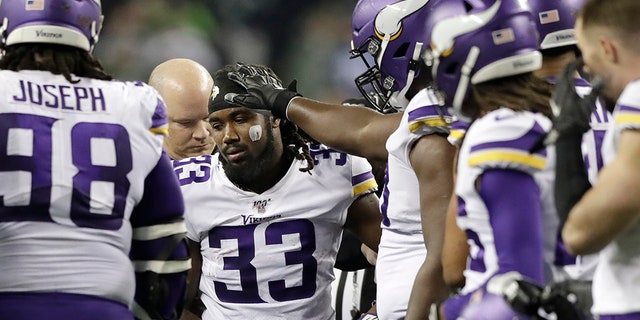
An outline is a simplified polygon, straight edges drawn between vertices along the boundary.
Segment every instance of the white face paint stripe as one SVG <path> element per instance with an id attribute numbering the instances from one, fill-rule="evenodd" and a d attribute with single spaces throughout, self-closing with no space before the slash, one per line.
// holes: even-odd
<path id="1" fill-rule="evenodd" d="M 249 128 L 249 133 L 250 139 L 254 142 L 260 140 L 262 135 L 262 126 L 260 125 L 254 125 Z"/>

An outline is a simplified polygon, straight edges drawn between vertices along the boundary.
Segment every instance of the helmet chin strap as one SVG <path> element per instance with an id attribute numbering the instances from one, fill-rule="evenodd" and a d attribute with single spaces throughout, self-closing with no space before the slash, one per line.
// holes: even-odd
<path id="1" fill-rule="evenodd" d="M 470 122 L 472 120 L 461 112 L 462 104 L 466 95 L 470 81 L 470 74 L 472 70 L 476 63 L 480 53 L 480 49 L 476 46 L 473 46 L 470 50 L 464 65 L 462 66 L 461 71 L 461 76 L 456 91 L 453 101 L 453 109 L 458 117 L 462 120 Z"/>
<path id="2" fill-rule="evenodd" d="M 383 57 L 391 37 L 391 35 L 387 34 L 385 34 L 384 37 L 381 42 L 381 46 L 379 50 L 377 56 L 376 63 L 381 69 L 382 65 L 382 59 Z"/>
<path id="3" fill-rule="evenodd" d="M 423 42 L 416 42 L 411 62 L 409 64 L 409 69 L 406 80 L 406 85 L 399 91 L 393 92 L 389 100 L 390 105 L 397 110 L 402 112 L 408 105 L 409 101 L 406 97 L 406 94 L 411 86 L 415 77 L 416 71 L 418 67 L 418 63 L 421 63 L 420 56 L 422 50 Z"/>

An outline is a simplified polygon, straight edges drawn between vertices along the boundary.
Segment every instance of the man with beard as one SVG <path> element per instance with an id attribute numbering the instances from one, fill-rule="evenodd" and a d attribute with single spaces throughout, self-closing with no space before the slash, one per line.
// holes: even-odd
<path id="1" fill-rule="evenodd" d="M 174 168 L 181 185 L 186 204 L 185 216 L 191 248 L 194 272 L 189 285 L 189 295 L 195 295 L 198 283 L 206 309 L 202 319 L 334 319 L 335 313 L 331 306 L 331 283 L 334 279 L 333 268 L 343 227 L 350 228 L 368 247 L 378 249 L 381 217 L 375 192 L 377 186 L 368 161 L 321 145 L 306 142 L 292 123 L 271 115 L 269 111 L 251 109 L 226 103 L 223 96 L 228 93 L 247 94 L 245 89 L 227 78 L 233 66 L 228 66 L 214 73 L 214 88 L 209 106 L 209 120 L 218 152 L 210 155 L 175 161 Z M 257 66 L 266 78 L 281 83 L 269 68 Z"/>

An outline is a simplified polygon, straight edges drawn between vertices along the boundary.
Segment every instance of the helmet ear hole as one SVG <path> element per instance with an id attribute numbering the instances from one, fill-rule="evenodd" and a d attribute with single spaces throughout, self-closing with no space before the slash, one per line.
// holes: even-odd
<path id="1" fill-rule="evenodd" d="M 405 42 L 397 49 L 393 56 L 394 58 L 406 56 L 410 43 Z"/>
<path id="2" fill-rule="evenodd" d="M 447 66 L 444 71 L 445 73 L 450 75 L 454 74 L 459 70 L 458 65 L 459 67 L 459 63 L 457 62 L 453 63 L 452 63 Z"/>
<path id="3" fill-rule="evenodd" d="M 463 1 L 464 7 L 467 13 L 468 13 L 475 7 L 468 1 L 464 1 L 464 3 Z"/>

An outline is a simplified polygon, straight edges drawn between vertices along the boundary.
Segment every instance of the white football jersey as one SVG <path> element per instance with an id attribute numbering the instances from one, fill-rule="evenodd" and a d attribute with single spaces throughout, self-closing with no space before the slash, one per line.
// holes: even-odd
<path id="1" fill-rule="evenodd" d="M 273 187 L 261 194 L 242 190 L 229 181 L 224 172 L 218 154 L 174 161 L 174 167 L 181 184 L 186 206 L 185 217 L 189 239 L 200 243 L 203 262 L 200 286 L 203 301 L 207 309 L 202 319 L 332 319 L 336 316 L 331 306 L 331 283 L 334 279 L 333 268 L 348 208 L 357 197 L 375 191 L 377 186 L 369 164 L 365 159 L 351 156 L 329 148 L 311 144 L 310 149 L 316 165 L 310 174 L 298 170 L 306 165 L 305 161 L 295 160 L 284 177 Z"/>
<path id="2" fill-rule="evenodd" d="M 386 145 L 389 154 L 381 205 L 381 211 L 383 215 L 382 234 L 376 265 L 377 297 L 377 312 L 380 319 L 398 319 L 405 316 L 409 297 L 415 277 L 425 258 L 426 252 L 421 224 L 420 200 L 418 180 L 410 162 L 410 153 L 415 142 L 423 136 L 437 133 L 447 137 L 452 119 L 445 107 L 440 106 L 438 96 L 430 89 L 423 89 L 412 99 L 404 112 L 400 125 L 388 139 Z"/>
<path id="3" fill-rule="evenodd" d="M 134 271 L 129 255 L 132 238 L 132 228 L 129 220 L 133 209 L 143 198 L 145 178 L 153 170 L 161 156 L 166 124 L 165 106 L 154 89 L 142 83 L 110 81 L 83 78 L 77 83 L 70 83 L 63 76 L 41 71 L 0 71 L 0 186 L 0 292 L 60 292 L 96 296 L 131 305 L 135 288 Z M 156 201 L 173 201 L 172 196 Z"/>
<path id="4" fill-rule="evenodd" d="M 592 314 L 622 314 L 640 312 L 640 255 L 640 223 L 636 222 L 600 251 L 600 259 L 593 280 L 593 294 L 594 304 L 592 310 Z M 640 130 L 640 80 L 628 84 L 620 96 L 613 112 L 613 118 L 606 133 L 603 145 L 603 154 L 605 165 L 609 163 L 615 156 L 617 152 L 617 145 L 621 132 L 625 130 Z M 604 218 L 607 212 L 602 212 Z"/>
<path id="5" fill-rule="evenodd" d="M 540 263 L 540 268 L 545 271 L 545 281 L 551 281 L 554 274 L 553 264 L 558 228 L 558 221 L 553 200 L 553 186 L 555 159 L 553 147 L 546 147 L 531 153 L 530 149 L 551 129 L 551 121 L 545 116 L 528 112 L 517 112 L 510 109 L 501 108 L 488 113 L 474 122 L 468 129 L 459 152 L 457 172 L 456 191 L 459 201 L 457 223 L 459 227 L 467 233 L 470 251 L 467 268 L 464 272 L 466 280 L 462 293 L 466 294 L 476 290 L 498 271 L 498 256 L 504 256 L 497 251 L 495 239 L 500 230 L 493 228 L 485 201 L 478 192 L 476 184 L 479 177 L 487 170 L 504 169 L 516 170 L 531 175 L 534 179 L 540 191 L 539 201 L 542 215 L 544 244 L 543 251 L 545 263 L 532 260 L 532 264 Z M 519 244 L 524 250 L 528 245 L 537 246 L 542 244 L 524 242 Z M 533 226 L 531 230 L 523 230 L 524 233 L 540 229 Z"/>

